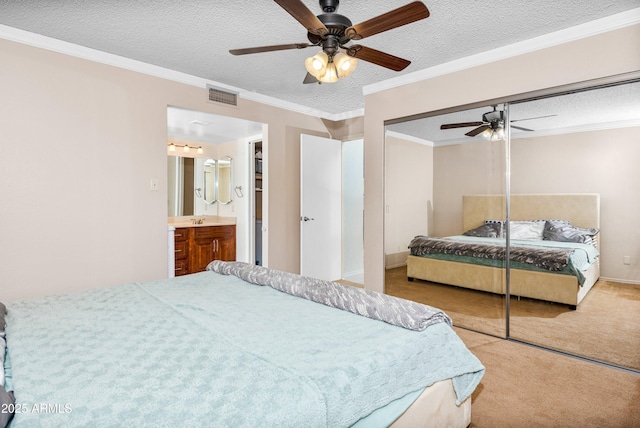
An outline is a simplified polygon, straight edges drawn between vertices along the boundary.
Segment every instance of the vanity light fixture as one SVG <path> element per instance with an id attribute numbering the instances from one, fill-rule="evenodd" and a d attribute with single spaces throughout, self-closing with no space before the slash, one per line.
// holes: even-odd
<path id="1" fill-rule="evenodd" d="M 169 143 L 171 144 L 168 144 L 168 149 L 171 153 L 176 151 L 178 147 L 183 149 L 183 152 L 188 153 L 189 153 L 191 149 L 196 149 L 197 154 L 203 154 L 204 152 L 203 148 L 202 146 L 194 147 L 196 146 L 182 145 L 177 145 L 173 143 Z"/>

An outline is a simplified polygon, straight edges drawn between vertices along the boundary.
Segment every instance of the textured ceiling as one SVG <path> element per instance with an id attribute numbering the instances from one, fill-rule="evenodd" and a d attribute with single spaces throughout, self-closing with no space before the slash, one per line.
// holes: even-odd
<path id="1" fill-rule="evenodd" d="M 607 87 L 513 104 L 509 108 L 510 119 L 514 125 L 530 129 L 531 131 L 512 129 L 512 138 L 520 138 L 623 126 L 640 126 L 640 81 Z M 440 126 L 446 123 L 473 122 L 482 120 L 482 114 L 492 110 L 491 105 L 477 108 L 403 122 L 387 126 L 387 130 L 425 140 L 438 145 L 458 144 L 481 139 L 481 136 L 469 137 L 463 135 L 475 127 L 441 130 Z M 504 109 L 503 105 L 499 105 L 498 109 Z"/>
<path id="2" fill-rule="evenodd" d="M 229 49 L 279 44 L 306 43 L 306 30 L 273 0 L 193 0 L 186 2 L 171 0 L 70 0 L 62 1 L 40 0 L 1 0 L 0 5 L 0 23 L 12 27 L 148 63 L 279 99 L 332 114 L 351 112 L 363 108 L 362 87 L 464 57 L 511 44 L 639 7 L 638 0 L 565 0 L 552 2 L 547 0 L 468 0 L 461 2 L 446 0 L 428 0 L 424 2 L 432 14 L 427 19 L 364 39 L 358 43 L 413 61 L 408 68 L 399 73 L 362 61 L 351 76 L 332 84 L 301 84 L 305 76 L 304 59 L 318 51 L 314 48 L 235 56 L 228 53 Z M 406 4 L 410 0 L 342 0 L 338 12 L 356 24 Z M 318 1 L 302 0 L 315 13 L 320 13 Z"/>

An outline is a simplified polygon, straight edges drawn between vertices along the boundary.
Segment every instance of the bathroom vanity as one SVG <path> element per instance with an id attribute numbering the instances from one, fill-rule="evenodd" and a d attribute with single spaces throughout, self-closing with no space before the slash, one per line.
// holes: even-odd
<path id="1" fill-rule="evenodd" d="M 175 262 L 174 271 L 176 276 L 204 271 L 207 265 L 213 260 L 236 261 L 236 228 L 235 223 L 221 221 L 214 224 L 209 223 L 195 224 L 174 224 L 174 256 Z"/>

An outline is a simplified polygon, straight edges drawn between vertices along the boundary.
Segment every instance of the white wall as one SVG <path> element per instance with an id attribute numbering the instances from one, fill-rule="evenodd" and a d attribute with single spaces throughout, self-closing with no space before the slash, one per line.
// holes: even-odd
<path id="1" fill-rule="evenodd" d="M 363 199 L 364 193 L 364 166 L 363 159 L 365 142 L 361 139 L 342 142 L 342 146 L 343 220 L 343 231 L 342 235 L 343 247 L 343 277 L 363 276 L 364 270 L 364 239 L 363 235 L 364 229 L 364 203 Z"/>

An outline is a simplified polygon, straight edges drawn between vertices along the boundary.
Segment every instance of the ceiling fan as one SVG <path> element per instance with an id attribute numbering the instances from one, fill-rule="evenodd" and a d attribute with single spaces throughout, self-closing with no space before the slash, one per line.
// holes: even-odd
<path id="1" fill-rule="evenodd" d="M 505 116 L 503 110 L 497 110 L 497 105 L 493 105 L 493 110 L 482 115 L 482 121 L 474 122 L 467 122 L 444 124 L 440 126 L 441 130 L 469 127 L 476 127 L 476 128 L 466 133 L 467 136 L 474 137 L 477 135 L 482 134 L 490 137 L 494 135 L 499 136 L 500 134 L 504 135 L 504 130 Z M 510 123 L 521 121 L 551 117 L 556 116 L 555 114 L 522 119 L 511 120 Z M 531 129 L 513 125 L 510 125 L 511 128 L 526 131 L 534 131 Z"/>
<path id="2" fill-rule="evenodd" d="M 307 29 L 307 36 L 309 43 L 298 43 L 229 50 L 232 55 L 241 55 L 291 49 L 300 49 L 312 46 L 319 46 L 322 50 L 304 62 L 308 72 L 303 83 L 313 83 L 334 82 L 340 78 L 347 77 L 355 68 L 359 59 L 396 71 L 401 71 L 409 65 L 410 61 L 359 44 L 347 45 L 351 40 L 358 40 L 420 20 L 427 18 L 430 14 L 426 6 L 419 0 L 355 25 L 346 17 L 336 13 L 340 0 L 318 0 L 323 13 L 317 16 L 303 4 L 301 0 L 273 0 L 277 3 Z"/>

